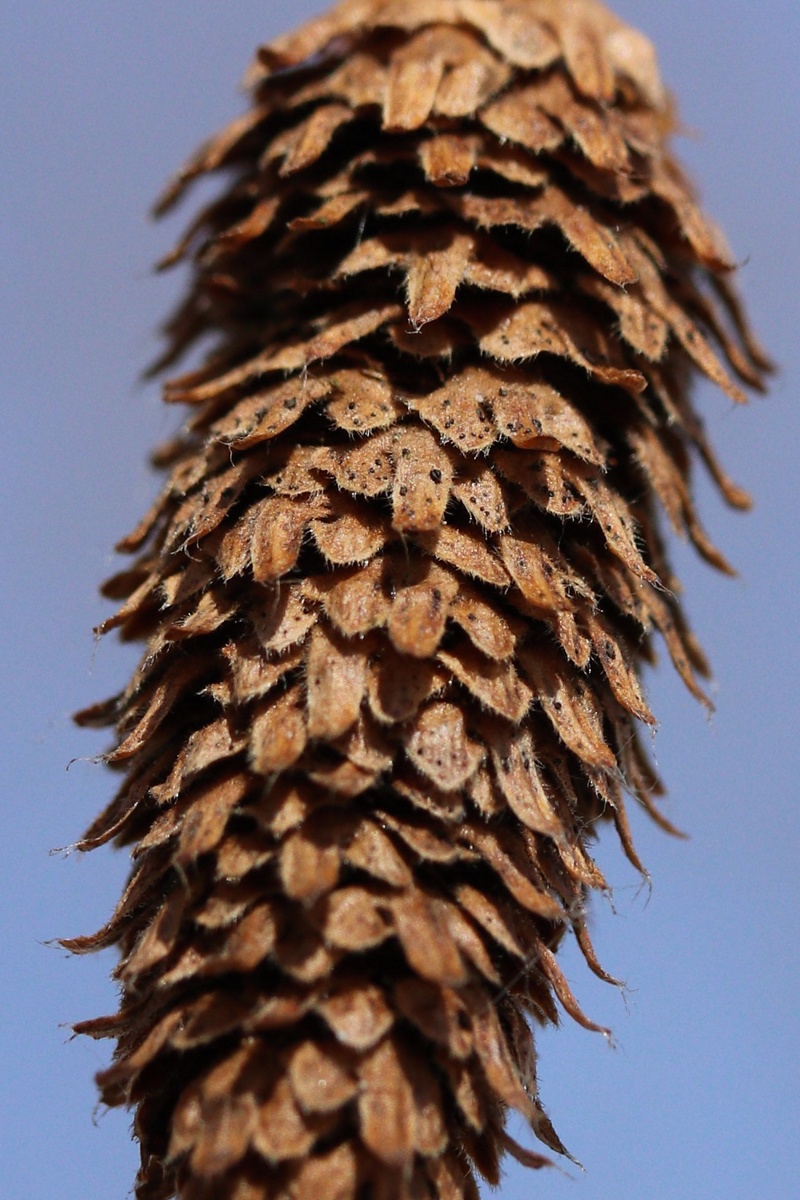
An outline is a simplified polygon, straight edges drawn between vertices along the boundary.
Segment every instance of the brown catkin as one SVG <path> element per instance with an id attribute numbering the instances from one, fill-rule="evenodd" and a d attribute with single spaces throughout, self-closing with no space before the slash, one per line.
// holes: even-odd
<path id="1" fill-rule="evenodd" d="M 605 978 L 585 930 L 586 895 L 606 885 L 587 848 L 602 817 L 612 820 L 634 864 L 624 794 L 654 814 L 659 785 L 636 729 L 654 723 L 638 677 L 656 634 L 696 697 L 707 665 L 680 609 L 661 537 L 661 514 L 715 566 L 729 570 L 695 515 L 688 474 L 699 457 L 730 505 L 748 506 L 715 459 L 687 390 L 702 372 L 736 401 L 761 384 L 769 365 L 749 331 L 730 281 L 733 261 L 667 148 L 674 118 L 649 43 L 593 0 L 352 0 L 260 50 L 249 74 L 251 109 L 200 150 L 160 201 L 168 210 L 197 176 L 219 172 L 223 186 L 166 261 L 190 263 L 190 288 L 169 324 L 164 367 L 210 334 L 215 340 L 201 367 L 165 384 L 165 400 L 190 406 L 183 434 L 156 456 L 170 476 L 156 504 L 119 548 L 137 557 L 104 588 L 122 607 L 101 627 L 146 643 L 141 664 L 123 694 L 80 715 L 83 724 L 115 725 L 118 738 L 107 762 L 123 776 L 119 792 L 79 845 L 132 845 L 133 873 L 112 919 L 98 934 L 66 943 L 77 952 L 119 946 L 120 1012 L 78 1028 L 117 1041 L 113 1064 L 98 1077 L 104 1102 L 132 1106 L 142 1154 L 138 1200 L 450 1200 L 476 1196 L 478 1176 L 495 1185 L 505 1152 L 535 1167 L 549 1160 L 514 1143 L 504 1129 L 509 1108 L 518 1110 L 547 1149 L 564 1152 L 537 1094 L 531 1022 L 555 1022 L 558 1004 L 590 1029 L 553 955 L 572 929 L 593 972 Z"/>

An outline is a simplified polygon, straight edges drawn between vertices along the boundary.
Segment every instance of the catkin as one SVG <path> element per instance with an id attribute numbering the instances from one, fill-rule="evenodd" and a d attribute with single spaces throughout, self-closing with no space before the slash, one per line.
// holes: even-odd
<path id="1" fill-rule="evenodd" d="M 600 820 L 612 821 L 634 865 L 625 796 L 653 813 L 660 786 L 637 731 L 655 723 L 638 678 L 659 637 L 688 688 L 701 700 L 706 663 L 680 608 L 661 533 L 663 518 L 717 568 L 729 570 L 693 508 L 689 466 L 702 461 L 731 506 L 749 503 L 719 466 L 688 396 L 692 378 L 705 374 L 736 402 L 762 383 L 769 364 L 749 331 L 731 283 L 733 259 L 668 150 L 674 116 L 649 43 L 593 0 L 351 0 L 259 51 L 248 77 L 251 108 L 190 160 L 159 204 L 167 211 L 197 177 L 217 172 L 222 186 L 163 265 L 190 263 L 187 295 L 169 323 L 164 368 L 211 335 L 203 365 L 165 384 L 165 399 L 190 409 L 183 433 L 156 456 L 169 478 L 151 511 L 118 548 L 136 557 L 103 591 L 122 606 L 101 627 L 144 642 L 144 656 L 125 692 L 79 717 L 117 730 L 108 764 L 123 775 L 119 793 L 79 843 L 84 850 L 111 840 L 134 847 L 132 876 L 111 921 L 95 935 L 66 943 L 76 951 L 119 946 L 120 1012 L 77 1028 L 117 1042 L 112 1065 L 98 1077 L 104 1103 L 131 1105 L 142 1154 L 138 1200 L 455 1200 L 496 1182 L 505 1152 L 535 1167 L 548 1158 L 514 1143 L 504 1128 L 509 1109 L 520 1112 L 547 1151 L 565 1152 L 537 1093 L 532 1024 L 557 1021 L 559 1007 L 591 1029 L 555 959 L 560 940 L 571 931 L 601 978 L 584 920 L 588 894 L 607 885 L 588 851 Z"/>

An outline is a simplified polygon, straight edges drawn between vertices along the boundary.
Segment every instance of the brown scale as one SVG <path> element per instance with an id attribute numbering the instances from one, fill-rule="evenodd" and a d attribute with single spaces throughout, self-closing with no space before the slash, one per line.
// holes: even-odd
<path id="1" fill-rule="evenodd" d="M 165 400 L 191 406 L 185 432 L 155 456 L 171 475 L 150 512 L 118 548 L 139 557 L 104 586 L 120 607 L 101 627 L 146 642 L 143 661 L 123 694 L 80 714 L 83 724 L 117 726 L 109 764 L 125 775 L 117 795 L 78 845 L 132 844 L 134 869 L 120 904 L 102 931 L 67 943 L 77 953 L 118 944 L 121 1011 L 78 1028 L 118 1042 L 112 1065 L 98 1077 L 105 1102 L 132 1105 L 142 1153 L 139 1200 L 356 1200 L 475 1200 L 478 1176 L 496 1184 L 504 1153 L 537 1168 L 549 1159 L 512 1141 L 503 1125 L 513 1107 L 550 1151 L 566 1153 L 539 1101 L 531 1023 L 557 1022 L 560 1009 L 591 1029 L 554 956 L 571 929 L 592 971 L 607 980 L 586 932 L 587 893 L 608 886 L 587 851 L 601 817 L 611 818 L 634 865 L 625 791 L 667 828 L 653 801 L 662 790 L 635 729 L 655 723 L 638 679 L 657 632 L 693 694 L 708 668 L 677 603 L 656 509 L 716 567 L 729 569 L 696 517 L 688 474 L 697 456 L 734 507 L 748 502 L 716 462 L 686 389 L 699 371 L 738 402 L 769 370 L 730 284 L 731 258 L 667 150 L 672 115 L 649 43 L 593 0 L 351 0 L 261 50 L 249 75 L 254 106 L 189 162 L 159 203 L 166 211 L 198 176 L 224 171 L 223 189 L 163 263 L 191 262 L 189 295 L 166 327 L 165 366 L 210 332 L 217 344 L 202 366 L 165 384 Z"/>

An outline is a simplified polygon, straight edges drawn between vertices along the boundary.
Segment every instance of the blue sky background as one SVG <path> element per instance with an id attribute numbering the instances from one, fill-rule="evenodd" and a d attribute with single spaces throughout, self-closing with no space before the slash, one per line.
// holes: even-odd
<path id="1" fill-rule="evenodd" d="M 256 44 L 319 9 L 313 0 L 170 0 L 0 0 L 0 266 L 2 554 L 0 712 L 3 770 L 0 881 L 0 1193 L 5 1200 L 120 1200 L 127 1195 L 137 1163 L 125 1113 L 96 1113 L 92 1074 L 108 1060 L 106 1044 L 70 1040 L 65 1023 L 115 1008 L 110 956 L 71 960 L 47 939 L 94 930 L 110 912 L 126 871 L 124 856 L 107 850 L 84 856 L 47 853 L 74 840 L 111 794 L 113 780 L 86 758 L 104 748 L 101 737 L 72 728 L 69 712 L 119 688 L 136 655 L 109 640 L 96 649 L 91 630 L 107 613 L 95 587 L 114 567 L 111 545 L 135 523 L 157 486 L 144 465 L 148 448 L 172 428 L 155 388 L 136 383 L 178 281 L 155 278 L 149 270 L 177 227 L 152 227 L 143 216 L 165 179 L 200 139 L 241 109 L 235 86 Z M 798 744 L 798 527 L 800 192 L 798 53 L 800 13 L 796 0 L 618 0 L 616 10 L 653 37 L 687 125 L 700 132 L 681 151 L 744 265 L 740 277 L 758 328 L 782 368 L 771 395 L 741 412 L 707 388 L 700 401 L 727 466 L 758 500 L 752 516 L 729 515 L 701 483 L 706 524 L 742 572 L 738 582 L 718 578 L 681 546 L 675 551 L 691 615 L 717 670 L 718 712 L 710 724 L 665 667 L 649 681 L 653 707 L 664 723 L 655 750 L 670 787 L 668 813 L 693 835 L 688 843 L 672 841 L 634 813 L 638 846 L 654 877 L 650 899 L 607 837 L 599 861 L 616 886 L 614 906 L 598 903 L 593 924 L 602 962 L 630 984 L 627 999 L 597 984 L 569 953 L 566 968 L 586 1009 L 615 1028 L 618 1048 L 569 1025 L 540 1039 L 542 1093 L 561 1135 L 588 1171 L 532 1175 L 510 1168 L 502 1196 L 560 1200 L 739 1200 L 796 1195 L 798 1172 Z"/>

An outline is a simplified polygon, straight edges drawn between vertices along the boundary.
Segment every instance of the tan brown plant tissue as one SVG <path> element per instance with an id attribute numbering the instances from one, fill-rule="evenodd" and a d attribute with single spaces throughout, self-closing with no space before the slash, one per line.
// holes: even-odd
<path id="1" fill-rule="evenodd" d="M 593 0 L 350 0 L 259 51 L 249 75 L 251 109 L 203 148 L 178 177 L 159 207 L 169 209 L 197 176 L 219 172 L 222 188 L 166 262 L 190 262 L 189 293 L 169 324 L 165 367 L 210 333 L 215 344 L 200 368 L 166 383 L 165 400 L 190 408 L 184 433 L 156 457 L 170 477 L 152 510 L 118 548 L 137 557 L 104 588 L 122 607 L 102 626 L 146 643 L 141 664 L 124 693 L 80 716 L 118 731 L 108 763 L 123 776 L 118 796 L 85 834 L 84 850 L 111 840 L 134 847 L 131 879 L 109 925 L 71 948 L 119 947 L 120 1013 L 78 1027 L 118 1041 L 112 1065 L 98 1078 L 104 1102 L 132 1106 L 142 1155 L 139 1200 L 455 1200 L 496 1182 L 505 1152 L 537 1167 L 548 1160 L 512 1141 L 504 1129 L 510 1108 L 521 1113 L 546 1149 L 563 1152 L 537 1092 L 532 1024 L 557 1021 L 559 1007 L 588 1027 L 553 954 L 570 930 L 600 977 L 585 925 L 587 894 L 606 885 L 588 850 L 601 819 L 612 820 L 634 864 L 624 796 L 652 812 L 659 785 L 637 731 L 654 723 L 638 677 L 658 637 L 696 697 L 707 666 L 680 609 L 661 534 L 662 516 L 713 565 L 728 570 L 693 509 L 689 465 L 701 459 L 730 505 L 748 506 L 716 461 L 688 392 L 700 372 L 737 402 L 769 369 L 731 289 L 732 258 L 668 150 L 673 117 L 649 43 Z"/>

